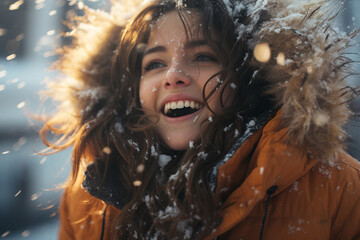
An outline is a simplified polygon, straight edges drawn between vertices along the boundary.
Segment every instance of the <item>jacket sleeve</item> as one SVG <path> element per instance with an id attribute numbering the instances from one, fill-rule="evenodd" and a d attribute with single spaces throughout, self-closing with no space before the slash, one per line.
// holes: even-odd
<path id="1" fill-rule="evenodd" d="M 343 186 L 343 189 L 339 205 L 338 211 L 333 228 L 335 238 L 333 239 L 345 240 L 360 239 L 360 165 L 357 161 L 353 159 L 355 166 L 348 166 L 348 170 L 346 176 L 346 180 Z"/>
<path id="2" fill-rule="evenodd" d="M 63 194 L 62 199 L 60 205 L 59 213 L 60 217 L 60 225 L 58 235 L 58 239 L 61 240 L 71 240 L 75 239 L 72 227 L 70 223 L 69 216 L 68 205 L 69 197 L 68 193 L 69 189 L 67 188 L 66 188 Z"/>

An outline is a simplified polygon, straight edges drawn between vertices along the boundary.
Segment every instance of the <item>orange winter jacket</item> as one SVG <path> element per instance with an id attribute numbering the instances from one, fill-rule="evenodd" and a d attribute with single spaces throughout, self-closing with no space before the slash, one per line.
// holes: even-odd
<path id="1" fill-rule="evenodd" d="M 249 84 L 249 90 L 266 81 L 266 92 L 281 110 L 275 117 L 259 123 L 254 119 L 255 125 L 261 127 L 248 131 L 254 124 L 248 124 L 247 129 L 227 155 L 225 161 L 219 160 L 215 173 L 210 179 L 216 200 L 222 203 L 222 221 L 207 239 L 251 240 L 255 239 L 274 240 L 330 240 L 360 240 L 360 164 L 342 150 L 345 133 L 342 128 L 351 114 L 347 104 L 356 88 L 348 86 L 349 60 L 345 54 L 356 32 L 349 35 L 339 33 L 332 28 L 333 13 L 339 12 L 340 4 L 331 5 L 329 1 L 294 1 L 265 0 L 261 1 L 226 1 L 236 23 L 245 16 L 250 17 L 238 26 L 240 40 L 246 40 L 250 50 L 258 43 L 269 43 L 272 58 L 267 62 L 258 62 L 250 55 L 244 58 L 245 66 L 256 69 Z M 80 31 L 72 31 L 71 36 L 75 38 L 73 47 L 66 48 L 59 69 L 72 80 L 65 81 L 73 98 L 84 96 L 88 89 L 103 89 L 105 80 L 111 75 L 109 57 L 117 51 L 120 34 L 123 25 L 128 20 L 120 21 L 134 11 L 124 12 L 122 4 L 107 14 L 102 11 L 85 11 L 88 17 L 80 25 Z M 92 240 L 111 239 L 116 217 L 120 210 L 115 201 L 103 201 L 101 196 L 93 197 L 83 187 L 85 168 L 80 170 L 74 184 L 68 186 L 64 192 L 60 208 L 60 219 L 59 240 Z M 74 124 L 74 116 L 81 116 L 75 122 L 91 123 L 98 120 L 91 117 L 84 122 L 83 115 L 89 106 L 85 100 L 79 100 L 71 110 L 65 109 L 70 121 L 60 124 L 60 128 Z M 112 99 L 112 91 L 105 89 L 99 95 L 83 98 L 93 101 L 101 99 Z M 249 94 L 249 99 L 241 99 L 246 103 L 252 103 L 256 95 Z M 282 62 L 280 56 L 285 56 Z M 57 99 L 64 99 L 57 95 Z"/>
<path id="2" fill-rule="evenodd" d="M 346 153 L 340 152 L 335 163 L 331 164 L 312 158 L 300 147 L 284 144 L 285 128 L 279 130 L 279 114 L 247 139 L 218 171 L 215 195 L 218 200 L 223 202 L 222 209 L 222 222 L 207 239 L 253 239 L 278 240 L 287 239 L 298 240 L 309 239 L 320 240 L 337 239 L 341 240 L 360 239 L 360 164 Z M 58 238 L 62 240 L 79 239 L 94 240 L 111 239 L 111 234 L 116 216 L 120 210 L 92 196 L 81 187 L 84 175 L 80 174 L 75 184 L 67 187 L 64 193 L 60 209 L 61 224 Z M 239 178 L 237 173 L 241 170 L 243 161 L 249 161 L 245 180 Z"/>

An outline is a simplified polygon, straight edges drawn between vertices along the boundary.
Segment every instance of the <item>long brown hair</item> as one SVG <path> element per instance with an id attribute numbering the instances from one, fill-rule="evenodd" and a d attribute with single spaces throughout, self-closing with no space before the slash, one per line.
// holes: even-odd
<path id="1" fill-rule="evenodd" d="M 49 118 L 41 131 L 42 139 L 48 146 L 56 151 L 73 145 L 72 177 L 69 184 L 74 184 L 79 172 L 79 167 L 85 157 L 91 162 L 98 158 L 105 164 L 105 168 L 98 169 L 99 175 L 105 179 L 110 167 L 117 170 L 117 179 L 126 194 L 121 212 L 114 227 L 114 237 L 124 239 L 157 237 L 161 239 L 201 239 L 209 235 L 220 221 L 219 206 L 209 185 L 209 172 L 227 153 L 238 135 L 242 133 L 247 120 L 260 114 L 265 109 L 273 107 L 271 101 L 266 99 L 266 104 L 258 104 L 264 100 L 263 92 L 266 85 L 255 73 L 251 66 L 252 52 L 245 43 L 250 36 L 237 36 L 234 21 L 241 23 L 247 20 L 246 8 L 235 16 L 231 16 L 223 2 L 219 0 L 179 0 L 154 1 L 144 8 L 126 25 L 111 24 L 103 26 L 103 36 L 88 40 L 79 33 L 75 37 L 73 46 L 64 49 L 63 58 L 55 65 L 68 77 L 58 83 L 49 86 L 51 96 L 63 103 L 56 114 Z M 142 53 L 147 43 L 151 29 L 159 17 L 171 11 L 177 11 L 183 22 L 186 31 L 188 27 L 183 14 L 187 11 L 194 11 L 200 18 L 204 37 L 218 54 L 223 69 L 215 76 L 219 78 L 218 85 L 211 90 L 210 94 L 220 90 L 223 97 L 226 86 L 236 92 L 233 102 L 219 114 L 215 114 L 207 124 L 202 124 L 203 131 L 200 140 L 183 152 L 175 152 L 163 145 L 153 128 L 157 120 L 143 113 L 139 99 L 139 84 L 141 76 Z M 54 144 L 46 138 L 50 131 L 61 137 Z M 210 96 L 205 95 L 205 88 L 210 87 L 207 83 L 203 90 L 204 103 Z M 97 16 L 103 22 L 113 21 L 103 16 Z M 87 44 L 97 45 L 93 51 Z M 86 55 L 85 59 L 78 59 L 81 54 Z M 87 20 L 89 25 L 95 25 L 91 20 Z M 88 15 L 95 15 L 95 12 L 88 11 Z"/>

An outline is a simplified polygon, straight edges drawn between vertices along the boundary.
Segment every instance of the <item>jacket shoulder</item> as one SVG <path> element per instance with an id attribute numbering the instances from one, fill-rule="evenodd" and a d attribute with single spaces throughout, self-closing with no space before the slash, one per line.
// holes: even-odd
<path id="1" fill-rule="evenodd" d="M 331 163 L 319 161 L 319 163 L 315 165 L 315 171 L 326 177 L 330 179 L 330 181 L 335 182 L 339 184 L 345 184 L 348 186 L 355 186 L 360 187 L 360 166 L 360 162 L 355 159 L 345 152 L 339 153 L 335 162 Z M 358 194 L 360 194 L 360 188 L 357 190 L 359 190 Z"/>
<path id="2" fill-rule="evenodd" d="M 61 202 L 59 211 L 60 217 L 59 239 L 65 240 L 70 239 L 99 239 L 101 232 L 103 215 L 106 207 L 105 203 L 93 197 L 88 193 L 85 190 L 82 186 L 83 176 L 78 176 L 78 177 L 74 184 L 67 186 L 64 191 Z"/>
<path id="3" fill-rule="evenodd" d="M 325 164 L 320 163 L 315 166 L 315 171 L 318 171 L 319 175 L 323 175 L 323 177 L 328 178 L 329 199 L 330 205 L 337 206 L 333 208 L 332 225 L 332 236 L 336 239 L 360 239 L 360 163 L 349 155 L 345 153 L 339 153 L 335 164 L 330 166 Z"/>
<path id="4" fill-rule="evenodd" d="M 360 162 L 352 157 L 346 153 L 340 153 L 338 159 L 338 164 L 344 167 L 345 168 L 349 168 L 349 170 L 353 170 L 359 174 L 360 172 Z"/>

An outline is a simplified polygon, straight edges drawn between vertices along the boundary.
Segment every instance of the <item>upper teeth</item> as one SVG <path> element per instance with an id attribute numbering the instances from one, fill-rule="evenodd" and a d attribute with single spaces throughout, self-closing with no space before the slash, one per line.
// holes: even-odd
<path id="1" fill-rule="evenodd" d="M 178 101 L 174 101 L 166 103 L 164 107 L 164 112 L 165 114 L 169 112 L 171 108 L 172 110 L 176 109 L 181 109 L 185 107 L 191 107 L 193 109 L 198 109 L 200 108 L 200 104 L 193 101 L 185 100 L 182 100 Z"/>

